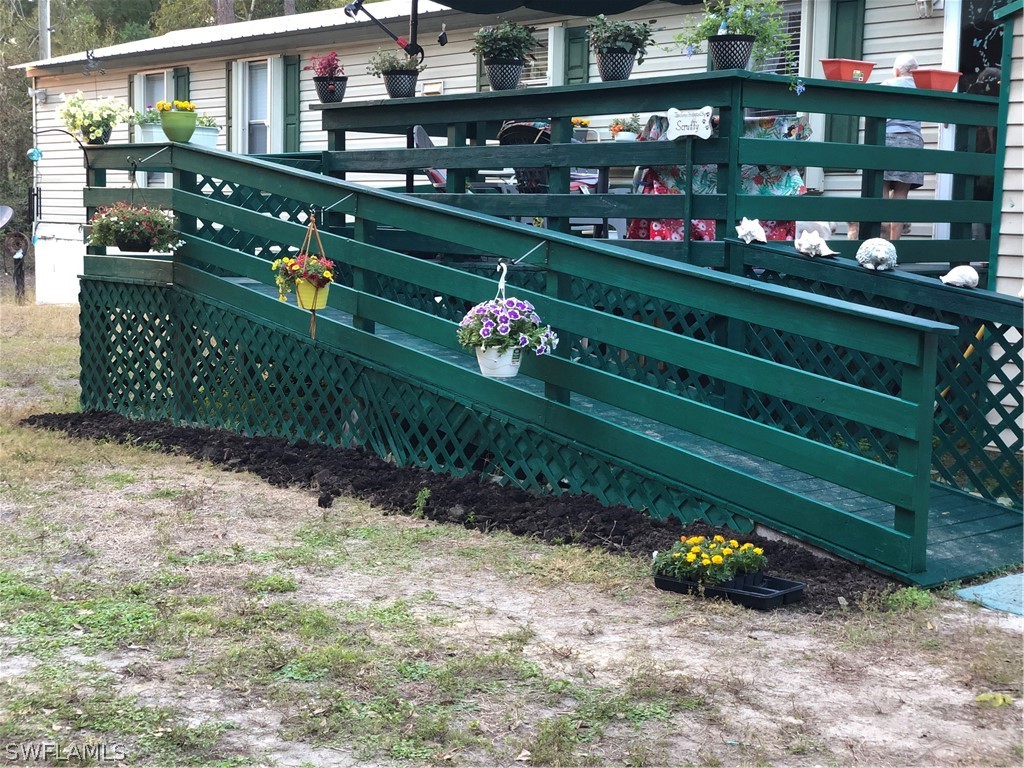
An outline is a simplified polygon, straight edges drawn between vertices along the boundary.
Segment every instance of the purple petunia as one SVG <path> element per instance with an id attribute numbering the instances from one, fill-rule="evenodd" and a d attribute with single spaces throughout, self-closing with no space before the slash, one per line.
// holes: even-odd
<path id="1" fill-rule="evenodd" d="M 480 334 L 481 338 L 489 338 L 492 334 L 491 328 L 485 327 L 480 330 L 479 334 Z"/>
<path id="2" fill-rule="evenodd" d="M 507 323 L 500 323 L 497 327 L 498 332 L 502 335 L 508 335 L 510 331 L 510 325 Z"/>
<path id="3" fill-rule="evenodd" d="M 529 337 L 525 334 L 520 334 L 519 341 L 518 343 L 520 347 L 527 347 L 530 343 Z"/>

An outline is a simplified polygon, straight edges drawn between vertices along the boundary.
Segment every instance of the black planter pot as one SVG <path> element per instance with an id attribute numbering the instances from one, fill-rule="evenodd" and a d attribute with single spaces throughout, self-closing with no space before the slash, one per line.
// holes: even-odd
<path id="1" fill-rule="evenodd" d="M 710 598 L 723 597 L 734 603 L 760 610 L 771 610 L 801 600 L 805 589 L 805 584 L 772 577 L 763 576 L 760 585 L 740 586 L 735 579 L 729 581 L 711 585 L 693 581 L 680 580 L 655 574 L 654 581 L 657 588 L 684 594 L 695 594 Z M 754 574 L 746 574 L 743 576 L 754 576 Z"/>
<path id="2" fill-rule="evenodd" d="M 523 60 L 487 59 L 484 63 L 491 91 L 518 89 L 524 67 Z"/>
<path id="3" fill-rule="evenodd" d="M 120 237 L 115 239 L 115 244 L 119 250 L 127 252 L 135 252 L 142 253 L 149 252 L 152 246 L 151 241 L 144 239 L 135 239 L 127 237 Z"/>
<path id="4" fill-rule="evenodd" d="M 619 81 L 628 80 L 633 69 L 636 59 L 635 53 L 620 49 L 613 48 L 605 51 L 596 53 L 596 61 L 601 81 Z"/>
<path id="5" fill-rule="evenodd" d="M 385 87 L 390 98 L 408 98 L 416 96 L 416 88 L 419 72 L 415 70 L 397 70 L 395 71 L 382 73 L 382 77 Z"/>
<path id="6" fill-rule="evenodd" d="M 313 80 L 317 93 L 321 103 L 335 103 L 343 100 L 348 78 L 346 77 L 314 77 Z"/>
<path id="7" fill-rule="evenodd" d="M 709 52 L 714 70 L 737 69 L 746 69 L 752 53 L 755 38 L 750 35 L 725 34 L 708 37 Z"/>
<path id="8" fill-rule="evenodd" d="M 102 145 L 108 142 L 112 133 L 112 126 L 108 126 L 104 130 L 101 136 L 96 138 L 89 138 L 87 132 L 83 130 L 83 137 L 86 141 L 84 142 L 89 145 Z"/>

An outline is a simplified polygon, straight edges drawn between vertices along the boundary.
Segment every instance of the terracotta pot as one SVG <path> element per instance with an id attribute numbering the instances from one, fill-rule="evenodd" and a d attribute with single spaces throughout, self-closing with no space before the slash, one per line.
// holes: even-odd
<path id="1" fill-rule="evenodd" d="M 825 78 L 830 80 L 854 82 L 866 82 L 875 66 L 873 62 L 859 60 L 838 58 L 836 59 L 821 59 L 820 62 L 822 66 Z"/>
<path id="2" fill-rule="evenodd" d="M 953 91 L 957 86 L 961 72 L 927 68 L 920 68 L 910 72 L 917 88 L 947 91 Z"/>

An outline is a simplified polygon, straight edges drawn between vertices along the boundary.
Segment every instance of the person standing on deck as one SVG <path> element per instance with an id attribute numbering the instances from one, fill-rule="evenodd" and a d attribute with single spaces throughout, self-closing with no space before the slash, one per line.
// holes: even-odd
<path id="1" fill-rule="evenodd" d="M 886 146 L 902 148 L 923 148 L 924 142 L 919 121 L 899 118 L 888 118 L 886 125 Z M 885 171 L 883 175 L 883 197 L 887 199 L 907 199 L 910 190 L 922 187 L 924 180 L 924 172 L 910 171 Z M 911 72 L 919 67 L 918 62 L 913 55 L 904 53 L 897 57 L 893 66 L 893 77 L 883 81 L 881 85 L 890 86 L 916 88 Z M 901 221 L 882 225 L 881 235 L 892 241 L 899 240 L 904 226 Z"/>

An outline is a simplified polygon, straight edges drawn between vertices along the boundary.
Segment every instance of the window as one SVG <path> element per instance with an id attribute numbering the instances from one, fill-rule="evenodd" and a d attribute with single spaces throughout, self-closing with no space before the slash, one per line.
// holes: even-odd
<path id="1" fill-rule="evenodd" d="M 134 78 L 132 100 L 133 108 L 139 111 L 155 108 L 158 102 L 168 100 L 173 93 L 174 83 L 172 71 L 161 71 L 137 74 Z M 163 187 L 170 186 L 170 175 L 160 172 L 139 172 L 136 179 L 139 185 L 145 187 Z M 164 141 L 162 132 L 158 125 L 154 128 L 146 128 L 153 133 L 144 133 L 141 125 L 136 132 L 136 138 L 142 141 Z"/>
<path id="2" fill-rule="evenodd" d="M 262 59 L 236 62 L 232 64 L 232 103 L 231 150 L 245 154 L 258 154 L 282 152 L 284 144 L 284 64 L 282 56 Z"/>
<path id="3" fill-rule="evenodd" d="M 785 73 L 787 54 L 791 55 L 794 66 L 798 66 L 800 60 L 801 40 L 801 10 L 799 2 L 784 2 L 783 8 L 786 31 L 790 34 L 791 38 L 790 44 L 785 52 L 770 58 L 765 61 L 760 71 L 772 73 Z"/>
<path id="4" fill-rule="evenodd" d="M 533 59 L 527 57 L 521 79 L 521 85 L 525 87 L 532 86 L 544 86 L 550 83 L 549 67 L 552 32 L 561 32 L 560 28 L 542 28 L 537 30 L 536 36 L 538 45 L 532 53 Z M 477 56 L 477 91 L 489 91 L 488 81 L 481 58 Z"/>

